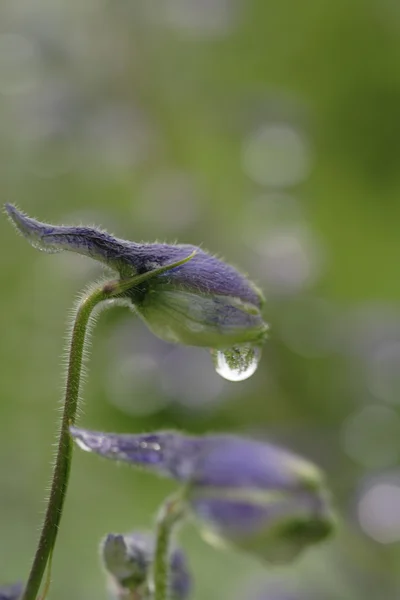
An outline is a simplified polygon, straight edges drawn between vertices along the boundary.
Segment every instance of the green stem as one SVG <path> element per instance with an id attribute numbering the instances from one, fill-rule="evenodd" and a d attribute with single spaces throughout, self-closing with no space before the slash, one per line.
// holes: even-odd
<path id="1" fill-rule="evenodd" d="M 49 500 L 39 541 L 25 590 L 21 600 L 36 600 L 46 567 L 52 554 L 56 540 L 67 490 L 71 465 L 73 445 L 68 428 L 75 424 L 78 405 L 85 344 L 93 310 L 102 302 L 108 299 L 123 297 L 131 288 L 171 269 L 183 265 L 194 257 L 196 251 L 183 259 L 154 269 L 143 274 L 105 283 L 87 293 L 79 303 L 74 320 L 70 344 L 69 357 L 64 405 L 56 459 L 53 475 Z M 41 600 L 45 598 L 49 586 L 47 583 Z M 49 572 L 48 581 L 51 581 Z"/>
<path id="2" fill-rule="evenodd" d="M 174 529 L 176 525 L 183 517 L 185 508 L 181 492 L 167 499 L 161 508 L 157 521 L 156 530 L 156 544 L 151 585 L 154 589 L 154 600 L 168 600 L 169 596 L 169 573 L 170 567 L 169 562 L 170 546 Z"/>
<path id="3" fill-rule="evenodd" d="M 74 322 L 71 338 L 63 414 L 49 500 L 39 541 L 27 584 L 21 600 L 36 600 L 46 566 L 55 544 L 67 489 L 71 464 L 73 445 L 69 432 L 69 427 L 75 423 L 78 404 L 85 342 L 93 310 L 98 304 L 107 299 L 111 294 L 102 286 L 93 290 L 81 300 L 78 306 Z"/>

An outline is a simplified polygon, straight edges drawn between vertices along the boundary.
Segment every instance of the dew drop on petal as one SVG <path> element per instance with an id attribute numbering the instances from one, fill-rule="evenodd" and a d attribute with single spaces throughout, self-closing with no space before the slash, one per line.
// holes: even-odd
<path id="1" fill-rule="evenodd" d="M 221 350 L 211 350 L 216 371 L 220 375 L 224 378 L 230 381 L 242 381 L 252 376 L 255 372 L 258 366 L 261 356 L 261 350 L 260 346 L 249 344 L 243 344 L 234 346 L 230 348 Z"/>

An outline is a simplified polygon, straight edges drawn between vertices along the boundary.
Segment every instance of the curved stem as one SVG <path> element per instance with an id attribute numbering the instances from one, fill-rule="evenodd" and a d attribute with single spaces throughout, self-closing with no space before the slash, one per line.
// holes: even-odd
<path id="1" fill-rule="evenodd" d="M 108 299 L 122 297 L 134 286 L 174 268 L 183 265 L 194 257 L 194 252 L 181 260 L 156 268 L 145 273 L 105 283 L 87 293 L 79 303 L 75 317 L 71 336 L 64 406 L 55 465 L 53 473 L 50 495 L 38 545 L 26 587 L 21 600 L 36 600 L 46 567 L 55 545 L 68 485 L 72 456 L 73 444 L 68 427 L 75 425 L 77 412 L 85 343 L 93 310 L 102 302 Z M 48 590 L 48 582 L 40 600 L 44 600 Z M 51 581 L 49 572 L 47 581 Z"/>
<path id="2" fill-rule="evenodd" d="M 170 567 L 169 560 L 170 546 L 174 529 L 176 525 L 182 518 L 184 514 L 185 508 L 181 492 L 168 498 L 162 506 L 157 520 L 156 529 L 156 542 L 152 578 L 151 585 L 154 590 L 154 600 L 168 600 L 169 596 L 169 573 Z"/>
<path id="3" fill-rule="evenodd" d="M 43 525 L 38 545 L 26 587 L 21 600 L 36 600 L 46 566 L 55 544 L 67 489 L 71 464 L 73 445 L 69 432 L 69 427 L 75 423 L 78 404 L 85 342 L 90 321 L 93 310 L 98 304 L 110 297 L 110 293 L 104 285 L 93 290 L 81 300 L 78 306 L 71 336 L 64 406 L 55 465 L 53 475 L 50 495 Z"/>

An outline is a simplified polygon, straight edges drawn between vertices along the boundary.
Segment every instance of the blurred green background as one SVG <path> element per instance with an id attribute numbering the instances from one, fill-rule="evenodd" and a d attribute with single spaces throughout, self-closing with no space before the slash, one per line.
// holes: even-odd
<path id="1" fill-rule="evenodd" d="M 16 203 L 29 214 L 49 223 L 97 224 L 127 239 L 180 241 L 203 245 L 248 272 L 262 286 L 268 299 L 265 315 L 272 328 L 259 370 L 249 381 L 229 384 L 216 375 L 206 351 L 170 346 L 156 339 L 123 307 L 103 314 L 96 328 L 80 424 L 96 429 L 135 432 L 174 427 L 193 432 L 230 430 L 277 440 L 324 467 L 343 521 L 335 539 L 304 554 L 300 561 L 288 569 L 267 569 L 242 555 L 211 549 L 190 525 L 181 530 L 180 541 L 188 552 L 196 582 L 195 600 L 276 599 L 269 578 L 295 579 L 320 600 L 394 600 L 400 597 L 400 234 L 400 5 L 394 0 L 307 0 L 303 2 L 254 0 L 51 0 L 3 0 L 0 6 L 0 174 L 3 200 Z M 44 508 L 59 414 L 68 315 L 78 291 L 102 272 L 88 259 L 66 254 L 52 256 L 36 253 L 3 219 L 0 223 L 1 254 L 0 343 L 0 580 L 4 583 L 27 577 Z M 51 599 L 101 600 L 108 598 L 96 548 L 104 533 L 151 527 L 159 504 L 174 485 L 76 451 L 69 494 L 54 561 Z"/>

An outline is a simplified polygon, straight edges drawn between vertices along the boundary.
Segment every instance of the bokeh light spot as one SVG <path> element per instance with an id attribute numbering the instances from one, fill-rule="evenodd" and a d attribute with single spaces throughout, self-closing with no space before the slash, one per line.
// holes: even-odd
<path id="1" fill-rule="evenodd" d="M 360 525 L 364 532 L 376 541 L 385 544 L 395 543 L 400 541 L 400 479 L 397 483 L 388 481 L 386 482 L 382 481 L 371 486 L 363 495 L 359 501 L 358 508 L 358 517 Z"/>
<path id="2" fill-rule="evenodd" d="M 305 227 L 300 226 L 275 231 L 263 239 L 258 240 L 253 249 L 262 259 L 259 263 L 260 275 L 267 282 L 269 294 L 291 294 L 296 293 L 314 283 L 321 272 L 324 252 L 309 229 Z"/>
<path id="3" fill-rule="evenodd" d="M 244 142 L 242 160 L 244 170 L 248 177 L 258 184 L 273 187 L 281 187 L 292 186 L 302 182 L 309 174 L 311 166 L 311 151 L 308 143 L 304 136 L 286 123 L 269 123 L 262 126 L 250 134 Z"/>

